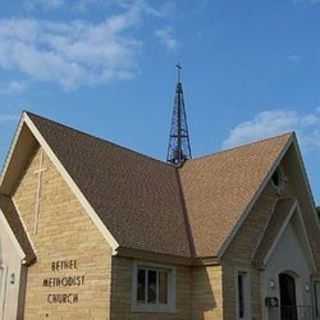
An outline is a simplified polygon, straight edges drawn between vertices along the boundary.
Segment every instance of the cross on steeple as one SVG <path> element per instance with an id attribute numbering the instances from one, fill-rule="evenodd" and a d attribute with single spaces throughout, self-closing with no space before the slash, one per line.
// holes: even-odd
<path id="1" fill-rule="evenodd" d="M 182 165 L 184 161 L 192 158 L 190 141 L 188 128 L 187 119 L 185 108 L 184 98 L 181 80 L 181 72 L 182 68 L 180 64 L 176 64 L 177 72 L 177 81 L 175 99 L 171 126 L 169 144 L 168 148 L 167 161 L 177 166 Z"/>
<path id="2" fill-rule="evenodd" d="M 179 62 L 176 66 L 177 70 L 177 75 L 178 83 L 181 82 L 181 73 L 182 67 Z"/>

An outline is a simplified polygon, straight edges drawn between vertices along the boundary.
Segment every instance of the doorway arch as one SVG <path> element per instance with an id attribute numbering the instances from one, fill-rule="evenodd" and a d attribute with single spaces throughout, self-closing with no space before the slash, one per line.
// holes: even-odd
<path id="1" fill-rule="evenodd" d="M 298 320 L 297 309 L 296 285 L 295 277 L 289 273 L 280 273 L 279 276 L 280 303 L 280 308 L 281 320 Z"/>

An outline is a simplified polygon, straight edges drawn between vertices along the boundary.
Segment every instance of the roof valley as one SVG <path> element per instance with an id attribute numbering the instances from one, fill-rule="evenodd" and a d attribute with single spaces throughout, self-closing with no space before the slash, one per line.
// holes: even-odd
<path id="1" fill-rule="evenodd" d="M 181 201 L 182 211 L 183 217 L 185 221 L 186 232 L 188 237 L 190 249 L 191 257 L 196 257 L 196 249 L 193 235 L 192 228 L 190 222 L 186 204 L 183 190 L 180 175 L 178 167 L 176 170 L 176 174 L 178 186 L 179 193 Z"/>

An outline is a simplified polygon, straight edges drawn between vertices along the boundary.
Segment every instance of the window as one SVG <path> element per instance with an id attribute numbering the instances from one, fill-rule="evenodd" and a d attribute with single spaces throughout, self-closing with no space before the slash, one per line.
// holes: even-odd
<path id="1" fill-rule="evenodd" d="M 136 264 L 134 269 L 133 280 L 133 311 L 142 312 L 174 312 L 175 306 L 175 270 L 172 268 L 167 268 L 155 265 L 140 265 Z"/>
<path id="2" fill-rule="evenodd" d="M 320 319 L 320 281 L 314 281 L 313 285 L 314 303 L 314 310 L 316 319 Z"/>
<path id="3" fill-rule="evenodd" d="M 279 187 L 280 185 L 281 180 L 281 176 L 279 170 L 280 169 L 277 169 L 272 176 L 272 182 L 275 187 Z"/>
<path id="4" fill-rule="evenodd" d="M 250 319 L 250 293 L 249 280 L 249 276 L 247 272 L 244 272 L 241 271 L 237 272 L 236 282 L 237 290 L 237 317 L 239 320 Z"/>
<path id="5" fill-rule="evenodd" d="M 168 304 L 168 275 L 169 271 L 165 270 L 160 270 L 152 269 L 144 267 L 138 267 L 137 274 L 137 303 L 140 304 L 164 304 L 164 305 Z"/>
<path id="6" fill-rule="evenodd" d="M 287 180 L 282 167 L 280 165 L 275 171 L 272 176 L 271 179 L 272 185 L 274 188 L 278 193 L 282 192 L 286 184 Z"/>
<path id="7" fill-rule="evenodd" d="M 243 319 L 245 314 L 244 295 L 244 280 L 245 274 L 241 273 L 239 273 L 238 276 L 238 308 L 239 318 L 242 319 Z"/>

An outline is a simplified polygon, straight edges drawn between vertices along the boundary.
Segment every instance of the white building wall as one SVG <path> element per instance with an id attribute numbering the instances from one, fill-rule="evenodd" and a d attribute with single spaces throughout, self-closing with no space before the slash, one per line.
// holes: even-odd
<path id="1" fill-rule="evenodd" d="M 13 238 L 8 229 L 8 226 L 5 221 L 2 213 L 0 210 L 0 274 L 1 272 L 0 281 L 0 320 L 11 320 L 17 319 L 17 314 L 19 295 L 20 284 L 21 268 L 21 254 L 18 249 L 16 240 Z"/>
<path id="2" fill-rule="evenodd" d="M 302 228 L 298 227 L 300 223 L 296 215 L 295 215 L 284 231 L 277 245 L 271 255 L 269 259 L 265 270 L 262 274 L 263 295 L 263 299 L 266 297 L 277 297 L 280 304 L 279 273 L 288 273 L 294 277 L 296 282 L 296 290 L 297 306 L 311 306 L 312 302 L 311 275 L 313 270 L 305 239 L 302 234 Z M 280 319 L 280 308 L 270 309 L 265 308 L 265 319 L 270 319 L 275 320 Z M 302 315 L 299 319 L 303 319 Z"/>

